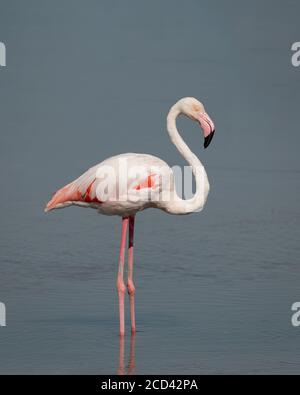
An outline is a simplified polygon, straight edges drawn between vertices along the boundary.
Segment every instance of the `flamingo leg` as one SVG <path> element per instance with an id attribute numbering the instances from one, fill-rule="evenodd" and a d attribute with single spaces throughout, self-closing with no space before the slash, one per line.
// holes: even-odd
<path id="1" fill-rule="evenodd" d="M 123 278 L 124 270 L 125 255 L 126 239 L 127 230 L 128 222 L 129 221 L 128 217 L 123 217 L 122 220 L 122 230 L 119 261 L 119 266 L 117 280 L 117 288 L 119 300 L 119 306 L 120 328 L 120 335 L 124 337 L 125 331 L 125 324 L 124 309 L 124 305 L 125 293 L 126 289 Z"/>
<path id="2" fill-rule="evenodd" d="M 135 370 L 135 335 L 134 333 L 131 337 L 130 344 L 130 353 L 128 367 L 128 375 L 130 375 L 134 374 Z"/>
<path id="3" fill-rule="evenodd" d="M 136 330 L 135 317 L 135 288 L 133 280 L 133 249 L 134 231 L 135 217 L 130 215 L 129 220 L 129 231 L 128 254 L 128 277 L 127 288 L 129 296 L 130 307 L 131 327 L 131 334 L 135 334 Z"/>
<path id="4" fill-rule="evenodd" d="M 124 356 L 124 336 L 120 336 L 119 351 L 119 365 L 117 374 L 120 375 L 125 375 L 125 371 Z"/>

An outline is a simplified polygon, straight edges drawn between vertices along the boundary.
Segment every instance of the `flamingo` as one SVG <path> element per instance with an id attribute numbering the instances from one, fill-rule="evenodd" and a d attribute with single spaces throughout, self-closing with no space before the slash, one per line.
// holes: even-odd
<path id="1" fill-rule="evenodd" d="M 111 157 L 87 170 L 83 175 L 57 191 L 46 205 L 45 212 L 73 205 L 97 209 L 99 213 L 107 215 L 117 215 L 122 217 L 122 225 L 118 272 L 117 277 L 117 288 L 119 303 L 119 323 L 120 335 L 124 337 L 125 331 L 124 306 L 126 287 L 124 281 L 124 272 L 127 231 L 129 227 L 128 248 L 127 290 L 129 296 L 131 327 L 131 333 L 135 334 L 136 330 L 135 315 L 135 287 L 133 279 L 133 257 L 135 216 L 138 212 L 148 208 L 158 208 L 169 214 L 183 215 L 202 210 L 206 202 L 210 187 L 205 169 L 201 162 L 184 141 L 177 130 L 176 123 L 177 117 L 182 114 L 199 123 L 204 135 L 204 148 L 208 147 L 214 135 L 215 129 L 214 123 L 206 112 L 202 103 L 193 97 L 187 97 L 181 99 L 170 108 L 167 118 L 167 131 L 172 142 L 191 167 L 195 179 L 196 193 L 189 199 L 181 199 L 176 192 L 173 171 L 164 161 L 157 157 L 147 154 L 127 153 Z"/>

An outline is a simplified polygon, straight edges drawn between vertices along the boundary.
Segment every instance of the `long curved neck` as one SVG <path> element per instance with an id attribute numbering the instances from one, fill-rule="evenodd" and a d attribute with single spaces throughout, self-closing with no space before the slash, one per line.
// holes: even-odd
<path id="1" fill-rule="evenodd" d="M 206 172 L 203 165 L 195 154 L 190 149 L 184 141 L 177 130 L 176 121 L 177 118 L 181 113 L 180 109 L 175 105 L 171 108 L 167 118 L 167 130 L 171 140 L 181 154 L 191 167 L 195 178 L 196 188 L 196 194 L 190 199 L 184 200 L 179 197 L 174 189 L 175 197 L 168 203 L 166 208 L 169 213 L 176 214 L 186 214 L 197 211 L 201 211 L 206 201 L 209 190 L 209 184 Z"/>

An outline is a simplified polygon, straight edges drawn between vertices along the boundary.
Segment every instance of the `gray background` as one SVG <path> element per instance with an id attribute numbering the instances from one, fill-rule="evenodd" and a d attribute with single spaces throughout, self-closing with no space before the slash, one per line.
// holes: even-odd
<path id="1" fill-rule="evenodd" d="M 204 151 L 198 127 L 186 119 L 178 122 L 187 141 L 205 164 L 212 187 L 207 206 L 202 213 L 184 217 L 175 217 L 150 209 L 137 217 L 135 280 L 137 291 L 136 373 L 300 373 L 300 329 L 291 326 L 291 304 L 300 300 L 299 245 L 299 123 L 300 69 L 291 65 L 291 44 L 300 40 L 299 25 L 300 3 L 292 0 L 222 1 L 211 0 L 163 1 L 0 1 L 0 38 L 7 46 L 7 67 L 0 68 L 0 164 L 1 178 L 0 299 L 7 306 L 7 327 L 0 329 L 0 373 L 117 373 L 119 354 L 117 297 L 115 282 L 120 231 L 120 218 L 99 216 L 92 210 L 73 208 L 45 215 L 42 208 L 54 191 L 108 156 L 123 152 L 143 152 L 158 155 L 172 165 L 185 163 L 170 142 L 165 131 L 165 116 L 170 106 L 182 96 L 195 96 L 204 102 L 217 127 L 217 133 L 209 149 Z M 125 338 L 125 367 L 128 359 L 129 334 Z"/>

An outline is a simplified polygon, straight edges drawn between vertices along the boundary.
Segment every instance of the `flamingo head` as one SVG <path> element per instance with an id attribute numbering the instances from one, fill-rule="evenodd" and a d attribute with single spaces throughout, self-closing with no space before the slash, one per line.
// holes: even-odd
<path id="1" fill-rule="evenodd" d="M 204 137 L 204 148 L 208 147 L 214 135 L 215 131 L 215 127 L 213 122 L 209 116 L 206 112 L 202 103 L 196 99 L 191 97 L 187 97 L 182 99 L 177 103 L 179 107 L 181 112 L 188 117 L 193 120 L 199 122 L 200 125 L 203 131 Z"/>

